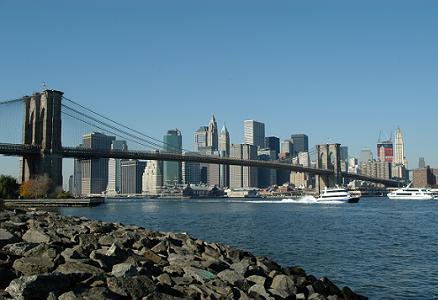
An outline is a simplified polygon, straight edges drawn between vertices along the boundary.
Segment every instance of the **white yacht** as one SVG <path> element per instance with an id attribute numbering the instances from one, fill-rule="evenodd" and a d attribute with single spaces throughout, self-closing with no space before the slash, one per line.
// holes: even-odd
<path id="1" fill-rule="evenodd" d="M 398 200 L 430 200 L 434 199 L 434 195 L 433 195 L 432 191 L 429 190 L 425 188 L 411 188 L 411 184 L 407 185 L 409 186 L 394 191 L 387 194 L 387 195 L 389 199 Z"/>
<path id="2" fill-rule="evenodd" d="M 320 195 L 316 200 L 317 203 L 356 203 L 359 201 L 359 197 L 355 196 L 352 196 L 346 189 L 339 187 L 333 188 L 329 188 L 325 187 L 325 188 Z"/>

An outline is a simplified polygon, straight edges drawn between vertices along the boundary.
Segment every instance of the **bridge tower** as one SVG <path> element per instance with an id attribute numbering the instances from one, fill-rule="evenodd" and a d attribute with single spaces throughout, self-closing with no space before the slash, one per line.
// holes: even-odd
<path id="1" fill-rule="evenodd" d="M 340 144 L 328 144 L 316 145 L 317 161 L 317 168 L 330 169 L 334 171 L 334 175 L 316 175 L 315 182 L 316 180 L 316 191 L 320 192 L 326 187 L 333 187 L 341 183 L 341 173 L 340 150 Z"/>
<path id="2" fill-rule="evenodd" d="M 21 168 L 20 181 L 24 182 L 37 176 L 46 174 L 51 180 L 51 192 L 58 187 L 62 187 L 62 154 L 61 131 L 61 100 L 64 92 L 53 90 L 46 90 L 41 93 L 35 93 L 31 96 L 27 96 L 23 97 L 24 103 L 24 114 L 22 138 L 23 144 L 39 146 L 41 150 L 40 155 L 32 155 L 23 157 L 21 164 Z"/>

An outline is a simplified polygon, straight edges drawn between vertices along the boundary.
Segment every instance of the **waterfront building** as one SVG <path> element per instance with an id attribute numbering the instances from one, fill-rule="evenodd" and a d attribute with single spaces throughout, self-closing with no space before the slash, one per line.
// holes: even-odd
<path id="1" fill-rule="evenodd" d="M 426 165 L 424 157 L 420 157 L 419 160 L 418 168 L 421 169 L 426 167 Z"/>
<path id="2" fill-rule="evenodd" d="M 81 160 L 80 160 L 76 158 L 74 160 L 74 164 L 73 169 L 74 167 L 73 174 L 73 186 L 71 192 L 72 195 L 76 197 L 77 197 L 81 196 L 82 192 L 82 181 Z M 79 146 L 82 147 L 82 145 Z"/>
<path id="3" fill-rule="evenodd" d="M 263 188 L 269 187 L 275 185 L 277 182 L 277 170 L 268 168 L 258 168 L 258 187 Z M 276 151 L 269 148 L 262 148 L 262 149 L 257 150 L 258 160 L 267 161 L 271 161 L 276 160 L 277 153 Z"/>
<path id="4" fill-rule="evenodd" d="M 393 164 L 397 166 L 403 165 L 404 167 L 405 165 L 404 145 L 404 143 L 403 136 L 400 128 L 397 128 L 395 135 L 395 144 L 394 155 Z"/>
<path id="5" fill-rule="evenodd" d="M 121 194 L 127 195 L 132 194 L 138 194 L 142 193 L 142 178 L 146 165 L 146 161 L 132 160 L 121 160 Z"/>
<path id="6" fill-rule="evenodd" d="M 350 157 L 348 160 L 348 173 L 355 174 L 359 173 L 358 172 L 359 167 L 358 164 L 358 160 L 354 157 Z"/>
<path id="7" fill-rule="evenodd" d="M 244 166 L 230 166 L 230 189 L 241 188 L 256 187 L 258 186 L 257 177 L 257 168 Z M 230 148 L 230 158 L 246 159 L 250 159 L 254 160 L 257 158 L 257 154 L 256 147 L 252 145 L 246 144 L 232 144 Z"/>
<path id="8" fill-rule="evenodd" d="M 217 124 L 214 115 L 212 115 L 212 117 L 209 122 L 208 126 L 207 135 L 207 146 L 211 147 L 211 148 L 213 152 L 218 150 L 218 133 Z"/>
<path id="9" fill-rule="evenodd" d="M 291 172 L 290 175 L 290 183 L 296 187 L 303 188 L 308 188 L 310 184 L 310 178 L 309 174 L 305 173 L 295 172 Z M 309 152 L 299 152 L 294 160 L 294 164 L 299 165 L 305 167 L 309 167 L 310 165 L 310 157 Z"/>
<path id="10" fill-rule="evenodd" d="M 295 156 L 300 152 L 308 152 L 309 150 L 308 136 L 304 134 L 292 134 L 290 138 L 293 145 L 293 152 L 290 153 L 294 156 Z"/>
<path id="11" fill-rule="evenodd" d="M 68 192 L 72 195 L 73 195 L 74 189 L 74 179 L 73 175 L 71 175 L 69 176 L 68 187 Z"/>
<path id="12" fill-rule="evenodd" d="M 348 146 L 340 146 L 340 160 L 343 161 L 347 161 L 348 163 Z"/>
<path id="13" fill-rule="evenodd" d="M 181 183 L 182 172 L 181 171 L 181 162 L 173 161 L 163 161 L 163 181 L 165 186 L 175 186 Z M 168 130 L 164 138 L 164 151 L 169 152 L 178 153 L 178 154 L 182 153 L 182 136 L 180 130 L 176 129 Z"/>
<path id="14" fill-rule="evenodd" d="M 163 184 L 163 175 L 162 177 L 163 162 L 159 161 L 152 160 L 148 160 L 146 163 L 146 167 L 143 174 L 142 179 L 142 189 L 144 194 L 151 195 L 160 195 Z"/>
<path id="15" fill-rule="evenodd" d="M 367 162 L 362 162 L 360 165 L 360 174 L 362 175 L 380 178 L 387 179 L 391 179 L 392 177 L 392 163 L 387 161 L 374 160 L 370 160 Z"/>
<path id="16" fill-rule="evenodd" d="M 199 152 L 201 148 L 203 148 L 207 147 L 208 142 L 207 141 L 208 131 L 208 127 L 206 126 L 201 126 L 194 134 L 194 138 L 193 151 L 195 152 Z"/>
<path id="17" fill-rule="evenodd" d="M 100 159 L 83 160 L 80 162 L 81 168 L 81 195 L 100 194 L 106 190 L 108 182 L 108 158 L 98 158 Z M 86 148 L 97 150 L 110 150 L 115 137 L 106 135 L 102 133 L 93 132 L 83 136 L 82 146 Z"/>
<path id="18" fill-rule="evenodd" d="M 253 146 L 257 149 L 258 148 L 264 148 L 265 138 L 265 124 L 254 120 L 245 120 L 244 123 L 244 144 L 252 145 Z"/>
<path id="19" fill-rule="evenodd" d="M 220 165 L 216 164 L 208 164 L 207 172 L 207 185 L 210 186 L 220 186 L 221 182 L 220 177 Z M 217 151 L 215 151 L 210 154 L 213 156 L 219 156 L 219 152 Z"/>
<path id="20" fill-rule="evenodd" d="M 371 160 L 373 159 L 373 155 L 370 149 L 368 148 L 366 148 L 361 150 L 359 158 L 359 164 L 362 165 L 362 163 L 366 163 Z"/>
<path id="21" fill-rule="evenodd" d="M 279 152 L 280 154 L 280 140 L 279 138 L 274 136 L 270 136 L 265 138 L 265 147 L 270 149 L 274 151 L 275 151 L 276 155 L 275 154 L 276 160 L 278 157 Z"/>
<path id="22" fill-rule="evenodd" d="M 436 182 L 437 169 L 432 169 L 428 166 L 423 168 L 413 170 L 413 174 L 412 183 L 413 187 L 421 188 L 422 187 L 431 187 L 435 185 L 436 185 L 437 181 Z"/>
<path id="23" fill-rule="evenodd" d="M 200 184 L 201 182 L 201 164 L 198 162 L 191 162 L 183 161 L 182 164 L 182 180 L 183 184 L 187 185 L 190 184 Z M 199 154 L 196 152 L 187 152 L 183 154 L 186 155 L 192 155 Z"/>
<path id="24" fill-rule="evenodd" d="M 106 190 L 106 195 L 113 195 L 121 193 L 121 159 L 110 158 L 108 164 L 108 184 Z M 126 141 L 122 140 L 114 140 L 111 146 L 111 150 L 127 151 L 128 149 Z"/>

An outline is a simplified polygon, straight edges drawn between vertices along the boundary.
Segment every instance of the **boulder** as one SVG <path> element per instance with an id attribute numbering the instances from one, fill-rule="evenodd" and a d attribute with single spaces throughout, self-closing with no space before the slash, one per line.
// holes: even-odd
<path id="1" fill-rule="evenodd" d="M 75 289 L 74 290 L 63 294 L 58 297 L 58 300 L 72 300 L 83 299 L 98 300 L 115 299 L 119 299 L 120 297 L 111 292 L 108 288 L 104 287 L 93 287 L 89 288 Z"/>
<path id="2" fill-rule="evenodd" d="M 112 271 L 111 274 L 116 277 L 130 277 L 139 275 L 139 273 L 137 269 L 134 265 L 127 263 L 120 263 L 122 264 L 117 264 L 112 267 Z"/>
<path id="3" fill-rule="evenodd" d="M 50 236 L 45 233 L 41 230 L 33 228 L 30 228 L 22 237 L 23 240 L 27 242 L 34 243 L 49 243 L 50 241 Z"/>
<path id="4" fill-rule="evenodd" d="M 13 268 L 23 274 L 28 276 L 43 273 L 48 273 L 52 271 L 55 267 L 54 262 L 50 258 L 46 257 L 24 257 L 14 261 Z"/>
<path id="5" fill-rule="evenodd" d="M 232 285 L 236 285 L 237 282 L 244 279 L 244 277 L 240 274 L 233 270 L 227 269 L 217 274 L 218 277 L 224 281 L 227 282 Z"/>
<path id="6" fill-rule="evenodd" d="M 0 228 L 0 248 L 7 244 L 14 243 L 18 241 L 18 238 L 8 231 L 2 228 Z"/>
<path id="7" fill-rule="evenodd" d="M 252 275 L 246 278 L 248 281 L 253 283 L 256 284 L 264 286 L 266 281 L 266 278 L 258 275 Z"/>
<path id="8" fill-rule="evenodd" d="M 282 275 L 277 275 L 272 279 L 271 288 L 275 290 L 281 290 L 285 291 L 290 294 L 293 294 L 297 292 L 297 290 L 293 281 L 290 276 Z"/>
<path id="9" fill-rule="evenodd" d="M 260 296 L 264 297 L 264 299 L 274 299 L 266 290 L 264 286 L 262 285 L 258 285 L 256 284 L 251 287 L 248 292 L 249 297 L 253 298 L 257 298 Z"/>
<path id="10" fill-rule="evenodd" d="M 33 243 L 24 242 L 20 242 L 18 243 L 8 244 L 3 247 L 3 251 L 16 256 L 24 256 L 25 253 L 30 250 L 37 246 L 37 244 Z"/>
<path id="11" fill-rule="evenodd" d="M 41 274 L 29 276 L 23 276 L 17 279 L 13 280 L 5 290 L 7 292 L 15 299 L 21 300 L 22 299 L 45 299 L 50 292 L 59 293 L 67 290 L 70 286 L 70 280 L 66 275 L 57 273 L 50 273 L 48 274 Z"/>
<path id="12" fill-rule="evenodd" d="M 110 290 L 115 293 L 119 295 L 124 297 L 137 298 L 141 298 L 146 296 L 151 293 L 155 290 L 155 285 L 149 277 L 140 275 L 142 276 L 128 277 L 107 277 L 107 285 Z"/>
<path id="13" fill-rule="evenodd" d="M 75 262 L 69 261 L 57 267 L 56 272 L 67 275 L 72 281 L 77 282 L 85 280 L 93 276 L 103 276 L 105 272 L 101 269 L 97 267 L 79 262 Z"/>

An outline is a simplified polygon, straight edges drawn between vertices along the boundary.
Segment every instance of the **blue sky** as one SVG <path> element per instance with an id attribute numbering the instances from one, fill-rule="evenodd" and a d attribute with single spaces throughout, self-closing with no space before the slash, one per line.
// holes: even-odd
<path id="1" fill-rule="evenodd" d="M 193 132 L 215 114 L 220 127 L 226 122 L 233 143 L 243 142 L 243 119 L 254 119 L 266 123 L 266 134 L 285 138 L 294 133 L 307 133 L 311 144 L 324 143 L 329 140 L 349 146 L 351 155 L 358 155 L 361 148 L 368 147 L 374 151 L 380 130 L 385 136 L 400 126 L 405 137 L 406 153 L 411 167 L 417 166 L 419 156 L 424 156 L 428 164 L 438 167 L 438 143 L 435 117 L 438 107 L 438 1 L 428 1 L 146 1 L 16 1 L 2 0 L 0 4 L 0 99 L 14 98 L 40 90 L 44 80 L 49 88 L 61 90 L 70 98 L 159 139 L 169 129 L 177 127 L 182 131 L 185 148 L 191 148 Z M 4 167 L 8 166 L 6 159 L 0 158 Z"/>

